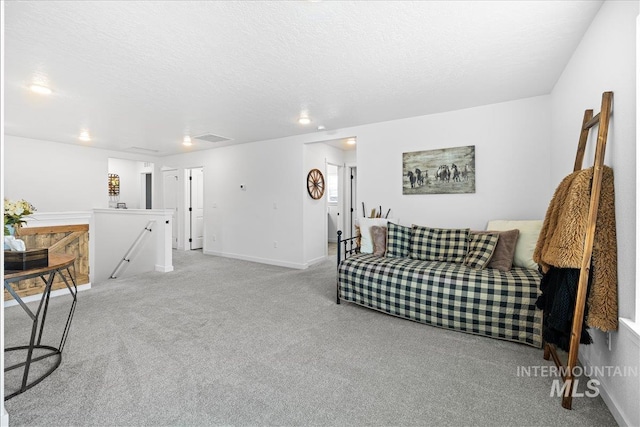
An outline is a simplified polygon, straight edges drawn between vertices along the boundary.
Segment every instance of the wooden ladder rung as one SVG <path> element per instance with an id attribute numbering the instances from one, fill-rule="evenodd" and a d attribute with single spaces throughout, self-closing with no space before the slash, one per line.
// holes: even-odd
<path id="1" fill-rule="evenodd" d="M 599 123 L 600 117 L 600 112 L 593 117 L 593 118 L 583 125 L 583 130 L 587 130 Z"/>

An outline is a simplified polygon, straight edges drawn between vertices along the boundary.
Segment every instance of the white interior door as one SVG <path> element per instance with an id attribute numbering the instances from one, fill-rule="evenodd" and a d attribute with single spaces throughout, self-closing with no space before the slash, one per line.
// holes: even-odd
<path id="1" fill-rule="evenodd" d="M 190 182 L 190 206 L 189 210 L 190 216 L 190 249 L 199 249 L 203 247 L 204 235 L 204 202 L 203 179 L 203 168 L 197 168 L 195 169 L 191 169 Z"/>
<path id="2" fill-rule="evenodd" d="M 172 226 L 172 248 L 177 248 L 178 244 L 178 229 L 177 225 L 178 209 L 178 192 L 179 188 L 178 184 L 179 180 L 177 171 L 163 171 L 163 178 L 164 182 L 163 189 L 163 209 L 170 209 L 173 211 Z"/>

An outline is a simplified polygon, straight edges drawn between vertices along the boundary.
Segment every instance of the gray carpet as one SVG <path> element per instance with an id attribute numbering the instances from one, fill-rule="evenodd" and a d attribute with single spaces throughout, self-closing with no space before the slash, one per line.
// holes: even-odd
<path id="1" fill-rule="evenodd" d="M 426 326 L 346 303 L 335 305 L 335 260 L 331 259 L 304 271 L 207 256 L 197 252 L 174 252 L 175 272 L 106 281 L 81 294 L 61 366 L 38 386 L 6 402 L 11 426 L 171 425 L 178 426 L 227 425 L 571 425 L 616 425 L 601 398 L 575 398 L 573 411 L 561 409 L 559 397 L 550 398 L 551 378 L 517 376 L 518 366 L 551 365 L 542 359 L 542 351 L 528 346 Z M 26 316 L 19 306 L 6 309 L 5 346 L 24 344 L 30 331 Z M 69 302 L 67 296 L 52 299 L 45 338 L 56 344 Z M 6 393 L 17 384 L 16 374 L 7 376 Z"/>

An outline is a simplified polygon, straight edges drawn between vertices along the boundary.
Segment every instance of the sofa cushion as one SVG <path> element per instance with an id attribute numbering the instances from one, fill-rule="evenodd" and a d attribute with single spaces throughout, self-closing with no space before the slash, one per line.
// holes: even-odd
<path id="1" fill-rule="evenodd" d="M 500 235 L 493 254 L 487 266 L 489 268 L 494 268 L 503 271 L 509 271 L 512 267 L 514 256 L 519 233 L 519 230 L 513 229 L 514 230 L 500 231 L 493 230 L 485 231 L 471 231 L 471 235 L 478 234 L 495 234 Z"/>
<path id="2" fill-rule="evenodd" d="M 360 251 L 362 253 L 373 253 L 374 251 L 372 234 L 370 229 L 374 226 L 386 226 L 388 222 L 398 222 L 394 219 L 376 218 L 359 218 L 358 223 L 360 231 L 361 238 Z"/>
<path id="3" fill-rule="evenodd" d="M 444 261 L 449 262 L 464 263 L 469 247 L 469 229 L 441 229 L 418 226 L 414 225 L 412 229 L 410 257 L 414 259 L 430 261 Z"/>
<path id="4" fill-rule="evenodd" d="M 393 223 L 387 223 L 387 248 L 386 257 L 397 258 L 404 258 L 408 257 L 410 253 L 411 237 L 411 228 Z"/>
<path id="5" fill-rule="evenodd" d="M 484 269 L 488 264 L 493 255 L 499 240 L 499 235 L 497 234 L 472 234 L 470 237 L 469 249 L 465 261 L 465 265 L 472 268 L 479 269 Z"/>
<path id="6" fill-rule="evenodd" d="M 539 268 L 537 263 L 533 261 L 533 254 L 542 226 L 543 220 L 496 220 L 488 222 L 487 230 L 499 230 L 497 231 L 519 229 L 519 236 L 517 240 L 513 263 L 514 266 L 535 269 Z"/>
<path id="7" fill-rule="evenodd" d="M 384 256 L 386 251 L 387 237 L 387 227 L 381 226 L 372 226 L 370 229 L 372 237 L 373 243 L 373 255 Z"/>

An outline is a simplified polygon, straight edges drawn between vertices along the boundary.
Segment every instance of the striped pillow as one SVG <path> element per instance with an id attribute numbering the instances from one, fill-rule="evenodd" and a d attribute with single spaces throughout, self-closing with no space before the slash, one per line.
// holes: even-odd
<path id="1" fill-rule="evenodd" d="M 469 229 L 441 229 L 418 226 L 414 225 L 412 229 L 410 254 L 411 258 L 416 259 L 430 261 L 444 261 L 449 262 L 464 263 L 469 247 Z"/>

